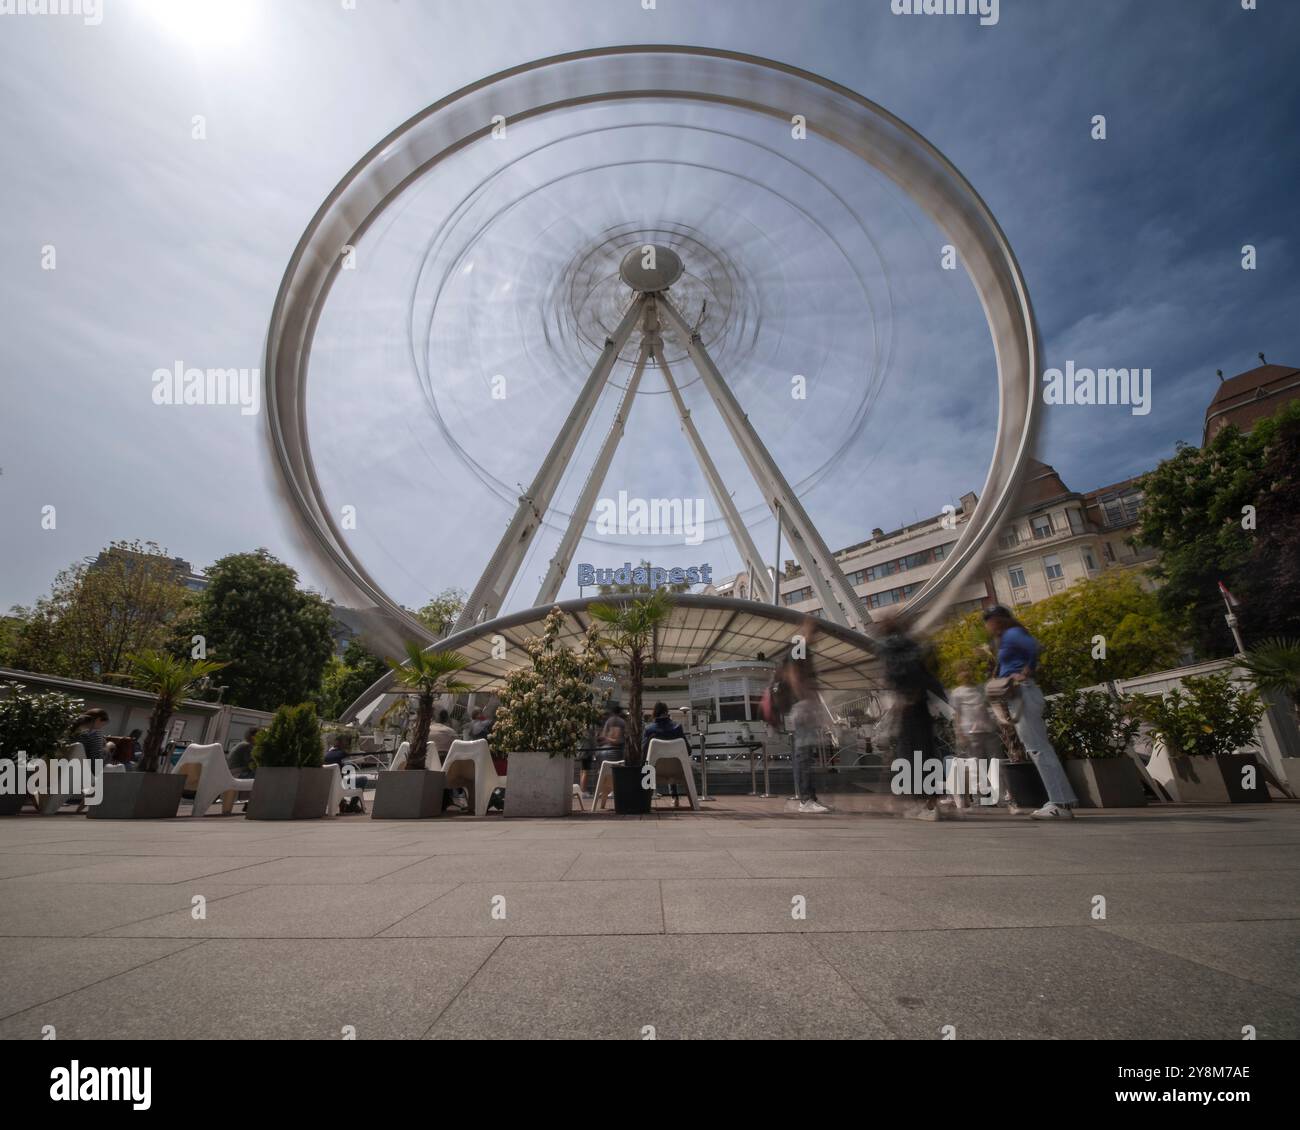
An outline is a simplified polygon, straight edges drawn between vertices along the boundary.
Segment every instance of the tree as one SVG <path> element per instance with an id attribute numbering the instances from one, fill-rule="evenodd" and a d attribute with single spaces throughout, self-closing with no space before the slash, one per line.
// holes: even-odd
<path id="1" fill-rule="evenodd" d="M 398 684 L 417 693 L 417 714 L 415 732 L 408 757 L 406 769 L 423 770 L 426 766 L 427 745 L 435 697 L 445 693 L 456 693 L 472 689 L 466 684 L 453 680 L 452 676 L 469 665 L 469 661 L 457 653 L 445 651 L 424 651 L 418 642 L 406 641 L 406 662 L 388 661 Z"/>
<path id="2" fill-rule="evenodd" d="M 1131 571 L 1115 571 L 1075 583 L 1065 590 L 1022 611 L 1020 619 L 1042 648 L 1035 678 L 1047 694 L 1093 686 L 1109 680 L 1124 679 L 1176 666 L 1183 653 L 1183 634 L 1161 607 L 1158 595 L 1144 588 L 1139 577 Z"/>
<path id="3" fill-rule="evenodd" d="M 1287 465 L 1286 452 L 1296 450 L 1296 430 L 1300 425 L 1300 403 L 1292 403 L 1272 417 L 1259 422 L 1249 434 L 1227 426 L 1203 449 L 1180 444 L 1176 454 L 1142 479 L 1141 541 L 1159 551 L 1159 560 L 1149 571 L 1163 583 L 1158 593 L 1162 608 L 1176 621 L 1187 621 L 1196 648 L 1206 656 L 1230 655 L 1235 651 L 1217 585 L 1222 580 L 1235 592 L 1260 595 L 1262 610 L 1249 601 L 1241 614 L 1246 631 L 1278 631 L 1285 622 L 1266 618 L 1281 609 L 1291 618 L 1300 617 L 1300 566 L 1295 565 L 1300 542 L 1295 461 Z"/>
<path id="4" fill-rule="evenodd" d="M 449 587 L 434 596 L 424 606 L 414 613 L 415 617 L 427 626 L 434 635 L 441 638 L 449 634 L 464 607 L 467 595 L 463 589 Z"/>
<path id="5" fill-rule="evenodd" d="M 234 554 L 221 558 L 208 570 L 209 586 L 196 602 L 192 623 L 193 633 L 203 637 L 206 654 L 224 660 L 229 702 L 255 709 L 273 710 L 283 703 L 299 703 L 315 696 L 334 647 L 329 606 L 319 595 L 297 589 L 297 573 L 262 548 L 254 552 Z"/>
<path id="6" fill-rule="evenodd" d="M 1110 680 L 1128 678 L 1177 665 L 1183 650 L 1183 633 L 1161 607 L 1158 595 L 1146 590 L 1135 572 L 1116 571 L 1078 582 L 1047 599 L 1019 611 L 1020 620 L 1041 646 L 1036 679 L 1046 694 L 1082 689 Z M 934 645 L 939 662 L 941 679 L 947 687 L 959 684 L 962 665 L 972 664 L 978 677 L 992 673 L 993 651 L 983 625 L 980 611 L 950 622 L 935 636 Z"/>
<path id="7" fill-rule="evenodd" d="M 1290 697 L 1297 725 L 1300 726 L 1300 640 L 1275 637 L 1247 650 L 1240 663 L 1251 675 L 1259 691 L 1281 693 Z"/>
<path id="8" fill-rule="evenodd" d="M 630 680 L 629 722 L 626 729 L 625 748 L 627 765 L 639 765 L 641 761 L 642 715 L 643 684 L 647 650 L 651 648 L 657 630 L 672 612 L 671 597 L 664 589 L 658 589 L 648 595 L 614 603 L 593 603 L 587 608 L 591 617 L 603 626 L 599 640 L 601 645 L 620 652 L 627 658 Z"/>
<path id="9" fill-rule="evenodd" d="M 115 541 L 96 557 L 86 559 L 58 573 L 49 595 L 39 600 L 33 608 L 13 610 L 21 622 L 13 632 L 9 658 L 16 668 L 95 681 L 121 669 L 130 653 L 158 649 L 167 643 L 175 621 L 193 597 L 180 582 L 180 565 L 155 543 Z"/>
<path id="10" fill-rule="evenodd" d="M 389 668 L 383 659 L 371 652 L 356 638 L 346 644 L 342 657 L 334 656 L 329 660 L 323 675 L 319 700 L 320 714 L 326 719 L 338 719 L 346 708 L 373 683 L 388 672 Z"/>
<path id="11" fill-rule="evenodd" d="M 1243 602 L 1239 615 L 1249 638 L 1265 634 L 1300 637 L 1300 412 L 1276 416 L 1271 436 L 1267 439 L 1251 547 L 1247 564 L 1233 591 Z"/>
<path id="12" fill-rule="evenodd" d="M 221 669 L 225 665 L 209 660 L 179 659 L 167 653 L 155 650 L 127 656 L 131 670 L 121 677 L 129 678 L 136 687 L 156 695 L 143 744 L 141 772 L 157 772 L 162 745 L 170 719 L 179 704 L 201 680 Z"/>
<path id="13" fill-rule="evenodd" d="M 558 643 L 565 615 L 556 607 L 546 617 L 541 635 L 524 641 L 531 665 L 511 671 L 500 694 L 500 703 L 490 735 L 493 748 L 503 755 L 526 750 L 570 757 L 591 726 L 600 718 L 591 683 L 604 665 L 596 623 L 589 624 L 582 651 L 574 651 Z"/>

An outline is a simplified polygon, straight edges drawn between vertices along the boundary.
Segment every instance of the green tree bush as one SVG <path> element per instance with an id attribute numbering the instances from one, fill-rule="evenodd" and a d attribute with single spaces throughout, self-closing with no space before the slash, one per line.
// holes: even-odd
<path id="1" fill-rule="evenodd" d="M 304 702 L 297 705 L 286 705 L 278 708 L 270 724 L 256 736 L 254 751 L 254 762 L 257 767 L 277 767 L 310 768 L 321 766 L 323 759 L 321 726 L 313 702 Z"/>

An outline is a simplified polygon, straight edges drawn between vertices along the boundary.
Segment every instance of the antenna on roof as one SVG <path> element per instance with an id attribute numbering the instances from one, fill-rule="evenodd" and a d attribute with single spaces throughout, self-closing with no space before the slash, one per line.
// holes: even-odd
<path id="1" fill-rule="evenodd" d="M 1267 364 L 1265 357 L 1262 351 L 1257 354 L 1262 364 Z"/>
<path id="2" fill-rule="evenodd" d="M 1216 373 L 1218 378 L 1221 383 L 1223 382 L 1224 378 L 1222 369 L 1216 369 Z"/>

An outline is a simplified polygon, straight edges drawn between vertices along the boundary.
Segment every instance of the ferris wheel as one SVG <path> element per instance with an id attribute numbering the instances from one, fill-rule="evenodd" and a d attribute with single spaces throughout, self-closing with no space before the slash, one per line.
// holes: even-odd
<path id="1" fill-rule="evenodd" d="M 500 620 L 508 601 L 525 612 L 557 601 L 598 498 L 631 433 L 670 425 L 716 513 L 715 530 L 748 576 L 753 605 L 772 605 L 778 562 L 766 562 L 751 533 L 754 522 L 774 518 L 831 628 L 870 638 L 870 617 L 820 531 L 808 499 L 860 443 L 895 348 L 891 291 L 860 191 L 869 183 L 896 194 L 937 233 L 973 289 L 992 347 L 997 417 L 984 487 L 952 550 L 906 605 L 906 615 L 922 627 L 944 613 L 944 593 L 976 567 L 1003 518 L 1033 446 L 1039 342 L 1026 287 L 1010 246 L 990 211 L 953 165 L 916 131 L 865 97 L 823 78 L 770 60 L 694 47 L 636 46 L 577 52 L 514 67 L 457 91 L 413 116 L 364 155 L 320 205 L 290 260 L 272 312 L 264 364 L 270 447 L 288 506 L 339 601 L 370 613 L 374 638 L 432 638 L 387 591 L 360 553 L 326 480 L 312 429 L 331 388 L 372 388 L 355 427 L 410 429 L 412 446 L 450 465 L 487 500 L 475 511 L 481 570 L 448 642 L 461 646 Z M 791 377 L 816 382 L 817 397 L 791 398 Z M 325 341 L 350 343 L 344 362 L 326 363 Z"/>

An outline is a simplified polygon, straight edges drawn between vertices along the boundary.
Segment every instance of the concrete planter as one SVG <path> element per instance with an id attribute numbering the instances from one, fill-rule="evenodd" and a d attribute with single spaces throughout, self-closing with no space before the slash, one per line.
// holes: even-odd
<path id="1" fill-rule="evenodd" d="M 1270 802 L 1271 798 L 1263 771 L 1258 758 L 1253 752 L 1233 754 L 1218 754 L 1215 758 L 1223 778 L 1229 800 L 1233 803 L 1255 803 Z M 1245 787 L 1243 769 L 1247 767 L 1253 768 L 1254 788 Z"/>
<path id="2" fill-rule="evenodd" d="M 1161 740 L 1157 739 L 1153 744 L 1153 754 L 1148 767 L 1151 777 L 1167 790 L 1176 803 L 1228 803 L 1229 797 L 1223 775 L 1215 758 L 1207 755 L 1189 756 L 1172 754 Z"/>
<path id="3" fill-rule="evenodd" d="M 1002 778 L 1010 794 L 1011 800 L 1016 807 L 1038 809 L 1047 803 L 1047 794 L 1036 765 L 1030 760 L 1017 762 L 1004 761 L 1000 767 Z"/>
<path id="4" fill-rule="evenodd" d="M 1068 778 L 1078 797 L 1081 807 L 1100 808 L 1141 807 L 1147 805 L 1147 799 L 1136 764 L 1127 756 L 1115 758 L 1086 758 L 1068 759 L 1063 762 Z"/>
<path id="5" fill-rule="evenodd" d="M 654 790 L 644 787 L 645 779 L 641 765 L 621 765 L 612 768 L 614 790 L 615 812 L 621 815 L 642 815 L 651 813 Z"/>
<path id="6" fill-rule="evenodd" d="M 509 818 L 542 817 L 564 817 L 570 815 L 572 810 L 573 765 L 571 758 L 563 756 L 552 757 L 543 752 L 510 752 L 508 760 L 508 785 L 505 796 L 504 817 Z"/>
<path id="7" fill-rule="evenodd" d="M 1285 774 L 1285 779 L 1290 786 L 1293 792 L 1300 796 L 1300 757 L 1293 758 L 1283 758 L 1282 762 Z"/>
<path id="8" fill-rule="evenodd" d="M 443 792 L 446 787 L 446 774 L 441 771 L 404 769 L 379 773 L 371 811 L 371 819 L 420 819 L 440 817 L 442 813 Z"/>
<path id="9" fill-rule="evenodd" d="M 331 774 L 339 772 L 335 766 L 310 768 L 261 766 L 257 770 L 247 814 L 248 818 L 271 820 L 323 818 L 330 794 Z"/>
<path id="10" fill-rule="evenodd" d="M 105 772 L 102 778 L 102 799 L 98 805 L 87 805 L 87 818 L 110 819 L 169 819 L 177 816 L 185 781 L 183 775 L 139 772 Z"/>

